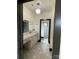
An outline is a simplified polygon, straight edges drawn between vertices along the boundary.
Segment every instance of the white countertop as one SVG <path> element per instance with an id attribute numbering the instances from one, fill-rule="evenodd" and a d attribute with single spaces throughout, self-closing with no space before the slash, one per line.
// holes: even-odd
<path id="1" fill-rule="evenodd" d="M 24 33 L 23 34 L 23 44 L 24 44 L 30 40 L 29 38 L 30 38 L 35 35 L 37 35 L 37 32 L 33 32 L 29 33 L 30 32 L 26 32 Z"/>

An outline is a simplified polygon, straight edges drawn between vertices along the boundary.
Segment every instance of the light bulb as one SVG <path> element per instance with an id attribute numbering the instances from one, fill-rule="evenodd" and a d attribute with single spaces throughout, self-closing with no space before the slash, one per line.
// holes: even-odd
<path id="1" fill-rule="evenodd" d="M 36 14 L 40 14 L 41 12 L 41 10 L 40 9 L 36 9 Z"/>

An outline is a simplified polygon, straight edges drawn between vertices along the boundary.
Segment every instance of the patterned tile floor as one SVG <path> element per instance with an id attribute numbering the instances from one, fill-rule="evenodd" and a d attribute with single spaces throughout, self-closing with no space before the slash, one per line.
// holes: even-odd
<path id="1" fill-rule="evenodd" d="M 52 59 L 52 52 L 49 51 L 49 47 L 48 40 L 46 39 L 42 39 L 42 41 L 37 43 L 33 48 L 28 50 L 26 49 L 24 49 L 24 59 Z"/>

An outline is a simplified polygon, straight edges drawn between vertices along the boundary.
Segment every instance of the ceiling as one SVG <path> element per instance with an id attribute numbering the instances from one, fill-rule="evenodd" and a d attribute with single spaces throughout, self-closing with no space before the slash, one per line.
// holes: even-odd
<path id="1" fill-rule="evenodd" d="M 31 9 L 29 10 L 35 11 L 35 9 L 40 8 L 42 12 L 48 11 L 52 10 L 53 6 L 53 4 L 55 4 L 55 2 L 54 2 L 55 0 L 35 0 L 33 1 L 24 3 L 23 6 L 26 6 L 24 7 Z M 40 5 L 37 5 L 38 4 Z"/>

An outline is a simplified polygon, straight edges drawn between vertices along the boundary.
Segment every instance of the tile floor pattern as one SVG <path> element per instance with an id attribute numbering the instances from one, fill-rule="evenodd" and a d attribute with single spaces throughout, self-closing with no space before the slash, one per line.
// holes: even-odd
<path id="1" fill-rule="evenodd" d="M 25 49 L 24 50 L 24 59 L 52 59 L 52 52 L 49 51 L 49 49 L 48 40 L 46 39 L 42 39 L 42 41 L 37 43 L 33 48 L 29 50 Z"/>

